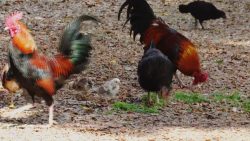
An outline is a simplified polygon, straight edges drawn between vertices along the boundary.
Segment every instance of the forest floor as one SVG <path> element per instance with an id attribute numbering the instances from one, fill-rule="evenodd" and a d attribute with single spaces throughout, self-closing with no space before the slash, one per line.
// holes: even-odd
<path id="1" fill-rule="evenodd" d="M 164 4 L 160 1 L 148 0 L 156 15 L 161 17 L 171 27 L 188 37 L 198 48 L 203 69 L 209 73 L 209 81 L 201 86 L 195 88 L 195 92 L 209 99 L 201 102 L 188 103 L 174 99 L 176 93 L 193 93 L 186 89 L 181 89 L 174 78 L 172 94 L 169 102 L 156 113 L 140 113 L 128 111 L 112 111 L 113 103 L 118 101 L 133 102 L 140 100 L 142 96 L 146 94 L 140 87 L 137 81 L 137 64 L 143 53 L 143 49 L 137 38 L 135 42 L 129 35 L 129 24 L 122 30 L 122 26 L 125 21 L 125 11 L 120 21 L 117 20 L 117 14 L 123 0 L 87 0 L 83 1 L 73 0 L 57 0 L 53 1 L 45 0 L 1 0 L 0 5 L 1 9 L 0 14 L 0 47 L 0 69 L 7 61 L 7 47 L 9 40 L 9 35 L 4 30 L 4 17 L 15 10 L 24 12 L 23 20 L 31 30 L 40 51 L 50 56 L 56 54 L 59 40 L 64 26 L 74 18 L 82 14 L 89 14 L 98 17 L 102 23 L 98 25 L 87 22 L 83 25 L 83 32 L 91 33 L 93 49 L 88 67 L 80 74 L 71 76 L 64 87 L 60 89 L 54 97 L 55 101 L 55 111 L 54 118 L 57 124 L 50 128 L 45 127 L 48 117 L 48 108 L 43 104 L 39 104 L 34 108 L 30 108 L 23 96 L 15 96 L 16 109 L 8 109 L 9 97 L 6 93 L 0 93 L 0 141 L 48 141 L 107 140 L 117 140 L 121 141 L 138 140 L 145 140 L 152 141 L 156 140 L 189 141 L 250 141 L 250 135 L 250 44 L 250 2 L 246 0 L 208 0 L 226 12 L 227 19 L 221 19 L 204 22 L 206 30 L 194 29 L 194 19 L 188 14 L 180 14 L 177 6 L 182 3 L 187 3 L 192 0 L 165 0 Z M 119 94 L 112 97 L 99 93 L 93 90 L 112 78 L 119 78 L 121 82 Z M 209 98 L 213 93 L 228 96 L 236 93 L 238 97 L 231 102 L 226 100 L 214 101 Z M 181 75 L 181 79 L 187 84 L 191 83 L 192 78 Z"/>

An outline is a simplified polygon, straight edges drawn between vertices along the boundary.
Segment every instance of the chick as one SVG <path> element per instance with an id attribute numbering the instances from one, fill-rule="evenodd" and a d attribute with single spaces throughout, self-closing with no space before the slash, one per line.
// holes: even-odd
<path id="1" fill-rule="evenodd" d="M 3 88 L 8 90 L 11 96 L 11 99 L 9 107 L 11 108 L 15 108 L 14 103 L 14 96 L 15 94 L 19 94 L 21 92 L 21 88 L 14 78 L 13 77 L 13 73 L 11 69 L 10 69 L 8 64 L 6 64 L 3 69 L 1 74 L 2 78 L 1 76 L 2 84 Z"/>
<path id="2" fill-rule="evenodd" d="M 112 96 L 112 97 L 117 95 L 119 91 L 121 82 L 120 81 L 118 78 L 115 78 L 109 81 L 107 81 L 100 87 L 99 88 L 98 92 L 103 94 L 105 93 L 111 96 Z"/>

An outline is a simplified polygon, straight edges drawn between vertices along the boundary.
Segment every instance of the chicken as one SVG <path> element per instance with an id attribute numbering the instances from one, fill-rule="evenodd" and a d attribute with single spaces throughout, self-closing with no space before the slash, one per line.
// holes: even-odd
<path id="1" fill-rule="evenodd" d="M 150 96 L 150 92 L 155 92 L 159 93 L 160 92 L 162 97 L 166 98 L 168 97 L 171 87 L 172 80 L 173 76 L 176 71 L 176 67 L 175 66 L 168 58 L 168 57 L 163 54 L 160 50 L 156 49 L 153 43 L 152 42 L 151 46 L 144 54 L 138 65 L 138 69 L 137 71 L 139 84 L 144 90 L 148 92 L 148 102 L 150 106 L 151 101 Z M 159 103 L 159 99 L 157 94 L 157 103 Z"/>
<path id="2" fill-rule="evenodd" d="M 156 48 L 160 50 L 164 55 L 166 55 L 177 68 L 177 69 L 185 75 L 189 76 L 194 77 L 193 85 L 197 85 L 199 83 L 205 82 L 208 78 L 208 74 L 202 71 L 201 68 L 198 53 L 195 46 L 191 41 L 181 34 L 175 30 L 169 27 L 162 19 L 155 16 L 153 11 L 149 5 L 145 0 L 126 0 L 120 8 L 118 15 L 118 21 L 123 9 L 128 5 L 127 12 L 127 20 L 124 24 L 124 27 L 128 21 L 130 21 L 131 27 L 130 32 L 130 36 L 133 32 L 134 41 L 137 34 L 141 35 L 140 36 L 140 42 L 144 44 L 144 49 L 146 52 L 149 48 L 152 40 L 155 44 Z M 175 75 L 180 85 L 185 86 L 180 80 L 176 73 Z"/>
<path id="3" fill-rule="evenodd" d="M 202 26 L 203 21 L 212 19 L 225 18 L 226 18 L 225 12 L 222 11 L 217 9 L 213 4 L 208 2 L 202 1 L 195 1 L 185 5 L 181 4 L 180 6 L 179 4 L 179 11 L 182 13 L 191 13 L 191 14 L 195 19 L 195 27 L 197 27 L 197 20 L 198 20 L 203 30 L 204 28 L 203 24 Z"/>
<path id="4" fill-rule="evenodd" d="M 120 88 L 120 83 L 121 85 L 120 79 L 116 78 L 113 79 L 108 81 L 107 81 L 100 87 L 99 87 L 97 91 L 98 91 L 98 93 L 110 95 L 112 97 L 116 96 L 119 92 Z"/>
<path id="5" fill-rule="evenodd" d="M 53 111 L 54 103 L 53 96 L 59 88 L 63 86 L 64 81 L 70 74 L 78 72 L 83 69 L 88 59 L 90 52 L 92 48 L 90 44 L 90 40 L 88 35 L 84 35 L 79 32 L 81 26 L 81 22 L 87 20 L 91 20 L 97 22 L 97 19 L 90 16 L 84 15 L 77 18 L 66 27 L 63 33 L 59 46 L 59 53 L 53 57 L 49 58 L 45 55 L 38 52 L 37 47 L 34 41 L 30 32 L 24 24 L 20 21 L 22 18 L 22 13 L 18 12 L 12 14 L 6 18 L 5 23 L 6 27 L 5 29 L 9 31 L 11 38 L 11 42 L 9 46 L 9 59 L 10 67 L 9 71 L 13 71 L 13 76 L 22 88 L 26 89 L 30 96 L 31 96 L 34 104 L 34 96 L 42 97 L 45 101 L 49 108 L 49 126 L 53 125 Z"/>
<path id="6" fill-rule="evenodd" d="M 9 107 L 11 108 L 15 108 L 14 101 L 14 96 L 15 94 L 19 94 L 21 91 L 20 85 L 18 84 L 13 75 L 13 71 L 9 71 L 9 66 L 10 65 L 6 64 L 3 69 L 1 75 L 2 76 L 1 79 L 3 87 L 3 88 L 8 90 L 11 96 L 11 101 Z"/>

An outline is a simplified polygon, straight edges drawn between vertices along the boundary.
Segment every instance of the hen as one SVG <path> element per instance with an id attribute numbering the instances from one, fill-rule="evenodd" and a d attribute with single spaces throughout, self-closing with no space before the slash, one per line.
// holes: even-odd
<path id="1" fill-rule="evenodd" d="M 60 53 L 50 58 L 38 52 L 35 42 L 26 26 L 20 21 L 22 18 L 22 13 L 14 13 L 7 17 L 5 21 L 6 28 L 9 32 L 11 37 L 11 42 L 9 46 L 9 59 L 10 67 L 9 71 L 13 71 L 13 76 L 22 88 L 26 89 L 29 94 L 32 98 L 34 104 L 34 96 L 42 97 L 45 101 L 49 108 L 49 125 L 53 125 L 53 111 L 54 101 L 52 97 L 60 87 L 62 87 L 65 79 L 72 73 L 78 72 L 84 68 L 84 66 L 88 59 L 90 52 L 91 48 L 90 41 L 88 35 L 84 35 L 79 32 L 81 26 L 81 22 L 87 20 L 91 20 L 97 22 L 97 20 L 91 16 L 83 15 L 77 18 L 66 27 L 64 31 L 59 45 L 59 49 Z"/>
<path id="2" fill-rule="evenodd" d="M 203 21 L 212 19 L 225 18 L 226 18 L 225 12 L 222 11 L 217 9 L 213 4 L 208 2 L 202 1 L 195 1 L 185 5 L 181 4 L 180 6 L 179 4 L 179 11 L 182 13 L 191 13 L 191 14 L 195 19 L 195 27 L 197 27 L 197 20 L 198 20 L 203 30 L 204 28 L 203 24 L 202 26 Z"/>
<path id="3" fill-rule="evenodd" d="M 146 0 L 126 0 L 120 8 L 118 15 L 118 19 L 119 21 L 122 10 L 128 5 L 127 12 L 127 19 L 124 25 L 124 27 L 129 20 L 131 25 L 130 33 L 131 35 L 133 31 L 134 40 L 137 34 L 140 34 L 140 42 L 145 45 L 144 50 L 147 51 L 149 47 L 152 40 L 155 44 L 157 49 L 158 49 L 170 59 L 177 68 L 180 71 L 185 75 L 194 77 L 193 84 L 194 85 L 201 83 L 206 81 L 208 77 L 208 74 L 202 71 L 200 65 L 200 60 L 195 45 L 191 41 L 181 34 L 175 30 L 169 27 L 162 19 L 155 16 L 153 11 L 149 5 Z M 184 86 L 176 74 L 175 74 L 177 79 L 182 86 Z"/>
<path id="4" fill-rule="evenodd" d="M 150 92 L 155 92 L 159 93 L 160 92 L 162 97 L 166 98 L 169 94 L 173 76 L 176 70 L 175 66 L 168 58 L 168 57 L 161 53 L 161 51 L 155 48 L 153 43 L 152 42 L 151 46 L 144 54 L 138 65 L 138 69 L 137 71 L 139 83 L 142 88 L 148 92 L 148 101 L 150 104 Z M 157 103 L 158 101 L 160 99 L 157 99 Z"/>

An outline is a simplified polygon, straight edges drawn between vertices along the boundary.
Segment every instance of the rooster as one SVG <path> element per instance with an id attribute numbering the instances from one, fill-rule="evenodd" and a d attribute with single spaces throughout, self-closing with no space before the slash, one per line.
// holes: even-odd
<path id="1" fill-rule="evenodd" d="M 153 43 L 152 42 L 150 47 L 144 54 L 138 65 L 138 69 L 137 71 L 139 83 L 142 88 L 148 92 L 148 102 L 150 105 L 151 101 L 150 96 L 150 92 L 157 92 L 157 93 L 161 92 L 161 94 L 159 94 L 165 98 L 167 98 L 169 95 L 170 90 L 173 76 L 176 70 L 175 66 L 168 58 L 168 57 L 163 54 L 160 50 L 156 49 Z M 159 103 L 159 99 L 157 94 L 157 103 Z"/>
<path id="2" fill-rule="evenodd" d="M 4 29 L 8 30 L 11 37 L 11 42 L 9 46 L 9 59 L 10 67 L 9 71 L 13 71 L 13 78 L 19 83 L 21 87 L 27 90 L 33 101 L 34 104 L 34 96 L 42 97 L 45 101 L 49 108 L 49 126 L 53 125 L 53 111 L 54 103 L 53 96 L 59 88 L 63 86 L 64 81 L 70 74 L 78 72 L 83 69 L 88 59 L 90 52 L 92 48 L 90 44 L 90 40 L 88 35 L 84 35 L 79 32 L 81 26 L 81 22 L 87 20 L 98 21 L 94 17 L 83 15 L 77 18 L 67 26 L 64 31 L 59 45 L 59 49 L 60 53 L 54 57 L 50 58 L 38 52 L 37 47 L 30 33 L 25 24 L 20 21 L 22 18 L 22 12 L 16 12 L 7 17 L 5 21 L 6 28 Z"/>
<path id="3" fill-rule="evenodd" d="M 191 13 L 191 14 L 195 19 L 195 27 L 197 27 L 197 20 L 198 20 L 203 30 L 204 28 L 203 24 L 202 26 L 203 21 L 211 19 L 226 18 L 225 12 L 221 10 L 219 10 L 211 3 L 203 1 L 195 1 L 186 5 L 182 5 L 184 4 L 179 5 L 179 11 L 182 13 Z"/>
<path id="4" fill-rule="evenodd" d="M 141 35 L 140 36 L 140 42 L 144 44 L 144 49 L 146 52 L 149 48 L 152 40 L 155 44 L 156 48 L 160 50 L 164 54 L 172 61 L 179 71 L 185 75 L 194 77 L 192 85 L 196 85 L 199 83 L 205 82 L 208 78 L 208 74 L 202 71 L 201 69 L 199 57 L 196 48 L 192 42 L 184 36 L 175 30 L 169 27 L 162 19 L 155 16 L 153 11 L 149 5 L 146 0 L 126 0 L 122 5 L 119 10 L 118 15 L 118 20 L 120 20 L 120 16 L 124 8 L 128 5 L 127 12 L 127 19 L 123 26 L 130 21 L 131 27 L 130 32 L 130 36 L 133 32 L 134 41 L 137 34 Z M 180 80 L 175 72 L 175 75 L 180 85 L 185 87 L 181 80 Z"/>

